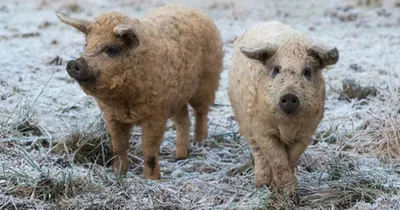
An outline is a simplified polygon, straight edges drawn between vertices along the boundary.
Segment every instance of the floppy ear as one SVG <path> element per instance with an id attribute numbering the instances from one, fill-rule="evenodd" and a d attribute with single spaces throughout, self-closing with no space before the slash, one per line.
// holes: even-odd
<path id="1" fill-rule="evenodd" d="M 254 46 L 248 47 L 240 47 L 241 52 L 247 57 L 251 59 L 257 60 L 263 63 L 264 63 L 272 57 L 277 50 L 277 45 L 273 44 L 265 43 L 261 43 L 263 44 L 258 44 Z"/>
<path id="2" fill-rule="evenodd" d="M 127 24 L 120 24 L 116 26 L 115 26 L 113 30 L 117 37 L 121 38 L 124 42 L 126 44 L 130 47 L 136 48 L 139 44 L 139 40 L 135 30 L 134 31 L 133 27 Z"/>
<path id="3" fill-rule="evenodd" d="M 339 53 L 337 49 L 338 48 L 328 49 L 323 47 L 319 45 L 312 45 L 311 47 L 307 49 L 307 54 L 317 59 L 320 63 L 320 68 L 323 68 L 329 65 L 331 65 L 336 64 L 339 58 Z"/>
<path id="4" fill-rule="evenodd" d="M 90 23 L 90 21 L 80 19 L 72 18 L 68 15 L 64 13 L 58 12 L 56 12 L 57 17 L 63 22 L 74 27 L 80 31 L 87 35 L 88 33 L 88 29 L 87 29 Z"/>

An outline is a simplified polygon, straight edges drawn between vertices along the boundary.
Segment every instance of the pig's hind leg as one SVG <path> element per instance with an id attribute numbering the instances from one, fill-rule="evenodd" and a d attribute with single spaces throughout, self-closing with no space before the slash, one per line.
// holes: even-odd
<path id="1" fill-rule="evenodd" d="M 190 130 L 189 132 L 190 126 L 190 121 L 188 113 L 188 106 L 189 105 L 185 104 L 172 119 L 174 121 L 176 129 L 176 136 L 177 134 L 176 143 L 176 160 L 186 159 L 188 156 L 189 151 L 190 147 Z"/>
<path id="2" fill-rule="evenodd" d="M 209 107 L 214 103 L 216 90 L 218 87 L 218 82 L 219 76 L 217 75 L 207 74 L 203 78 L 200 84 L 198 89 L 194 95 L 189 101 L 190 105 L 193 107 L 195 114 L 194 142 L 199 143 L 206 139 L 208 132 L 208 118 L 207 116 L 209 111 Z"/>
<path id="3" fill-rule="evenodd" d="M 208 119 L 207 117 L 209 109 L 210 103 L 209 101 L 205 101 L 203 97 L 202 98 L 200 93 L 199 97 L 193 98 L 189 101 L 194 110 L 195 114 L 195 118 L 194 139 L 194 143 L 199 143 L 206 139 L 206 138 L 208 134 Z"/>
<path id="4" fill-rule="evenodd" d="M 166 119 L 161 118 L 157 117 L 158 118 L 152 118 L 146 121 L 141 124 L 142 130 L 142 148 L 144 156 L 144 170 L 146 178 L 151 179 L 160 179 L 159 151 L 163 139 L 166 123 Z"/>

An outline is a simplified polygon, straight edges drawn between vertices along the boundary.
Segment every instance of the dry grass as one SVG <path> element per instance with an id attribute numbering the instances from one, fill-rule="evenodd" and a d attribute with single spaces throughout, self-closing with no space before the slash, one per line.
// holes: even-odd
<path id="1" fill-rule="evenodd" d="M 352 144 L 358 146 L 354 146 L 354 150 L 359 153 L 366 154 L 370 154 L 379 157 L 385 157 L 389 159 L 395 159 L 400 158 L 400 93 L 398 89 L 390 89 L 388 94 L 373 99 L 372 104 L 366 114 L 366 118 L 364 128 L 360 133 L 350 140 Z"/>
<path id="2" fill-rule="evenodd" d="M 34 134 L 26 130 L 36 130 L 34 126 L 22 129 L 12 123 L 7 124 L 7 135 L 2 135 L 0 147 L 1 156 L 0 185 L 0 208 L 22 208 L 101 209 L 120 208 L 125 209 L 183 209 L 277 209 L 347 209 L 361 202 L 372 204 L 378 199 L 386 196 L 399 194 L 399 167 L 393 162 L 384 163 L 379 161 L 373 166 L 367 166 L 349 149 L 343 150 L 341 145 L 343 141 L 360 144 L 371 149 L 365 156 L 378 154 L 395 155 L 392 148 L 376 147 L 390 143 L 395 148 L 397 131 L 393 126 L 398 125 L 397 119 L 390 114 L 397 103 L 392 93 L 389 100 L 381 97 L 371 100 L 368 104 L 381 102 L 380 106 L 372 107 L 369 124 L 351 135 L 339 136 L 335 132 L 338 128 L 334 127 L 316 136 L 314 144 L 302 158 L 298 171 L 300 204 L 296 206 L 288 196 L 272 194 L 266 188 L 257 190 L 254 186 L 253 159 L 245 140 L 240 137 L 237 125 L 230 117 L 210 122 L 210 135 L 203 145 L 193 146 L 188 160 L 174 161 L 175 141 L 175 132 L 172 126 L 168 131 L 160 153 L 162 181 L 151 181 L 144 179 L 142 157 L 140 150 L 140 129 L 135 129 L 129 154 L 132 164 L 126 177 L 114 176 L 110 164 L 113 157 L 109 136 L 106 131 L 104 122 L 100 116 L 85 126 L 71 125 L 67 133 L 54 143 L 52 138 L 46 137 L 47 130 Z M 368 134 L 370 139 L 385 139 L 377 142 L 372 141 L 354 142 L 357 138 Z M 34 121 L 35 115 L 31 114 L 27 125 L 37 125 Z M 26 107 L 21 109 L 21 113 L 31 112 L 35 113 L 33 109 Z"/>
<path id="3" fill-rule="evenodd" d="M 400 186 L 392 186 L 393 181 L 399 178 L 396 169 L 388 165 L 380 164 L 378 168 L 362 168 L 363 163 L 357 163 L 357 159 L 351 156 L 343 156 L 340 160 L 334 155 L 322 160 L 320 155 L 316 155 L 308 158 L 320 160 L 316 162 L 311 160 L 298 166 L 298 172 L 301 204 L 297 207 L 289 197 L 272 194 L 266 189 L 254 189 L 254 178 L 251 154 L 245 142 L 238 134 L 236 124 L 232 122 L 220 124 L 211 123 L 210 136 L 203 146 L 193 146 L 189 159 L 178 162 L 174 161 L 174 131 L 168 130 L 165 143 L 161 151 L 162 181 L 151 181 L 143 179 L 141 163 L 133 163 L 126 177 L 115 177 L 107 163 L 112 156 L 105 151 L 111 151 L 107 145 L 109 138 L 104 128 L 104 122 L 97 120 L 78 130 L 74 125 L 57 146 L 51 147 L 45 146 L 29 147 L 14 140 L 5 145 L 0 145 L 1 156 L 0 185 L 0 206 L 10 208 L 34 208 L 89 209 L 105 209 L 116 208 L 135 209 L 139 206 L 143 209 L 248 209 L 310 209 L 347 209 L 359 202 L 372 203 L 382 196 L 398 194 Z M 310 149 L 316 148 L 327 139 L 334 138 L 325 133 L 319 142 Z M 140 156 L 135 149 L 131 149 L 130 156 Z M 132 141 L 137 141 L 135 134 Z M 61 153 L 53 153 L 59 149 Z M 329 144 L 335 145 L 335 140 Z"/>
<path id="4" fill-rule="evenodd" d="M 113 158 L 112 148 L 109 135 L 106 130 L 104 120 L 100 117 L 94 122 L 88 123 L 87 127 L 80 128 L 74 126 L 68 134 L 53 148 L 53 152 L 59 154 L 63 154 L 70 155 L 72 160 L 76 162 L 81 164 L 90 163 L 95 163 L 101 165 L 105 167 L 110 166 Z"/>
<path id="5" fill-rule="evenodd" d="M 0 139 L 9 137 L 14 136 L 22 136 L 26 137 L 35 136 L 42 136 L 44 133 L 43 128 L 36 122 L 35 115 L 36 114 L 30 107 L 27 103 L 20 102 L 9 116 L 1 116 L 0 127 Z"/>
<path id="6" fill-rule="evenodd" d="M 342 162 L 335 161 L 328 166 L 326 173 L 327 175 L 325 180 L 320 180 L 319 186 L 313 186 L 313 184 L 308 184 L 300 188 L 300 193 L 303 194 L 301 201 L 301 205 L 316 208 L 349 209 L 358 202 L 373 203 L 380 197 L 386 195 L 400 194 L 400 186 L 392 185 L 393 176 L 384 174 L 388 173 L 385 169 L 379 168 L 377 170 L 365 169 L 360 168 L 360 165 L 355 165 L 347 161 Z"/>
<path id="7" fill-rule="evenodd" d="M 348 79 L 346 79 L 342 81 L 342 85 L 343 91 L 341 94 L 341 99 L 345 99 L 348 100 L 353 99 L 357 99 L 359 100 L 364 99 L 370 96 L 376 96 L 378 91 L 377 90 L 376 88 L 372 86 L 368 86 L 364 87 L 354 80 Z"/>
<path id="8" fill-rule="evenodd" d="M 9 194 L 16 198 L 42 201 L 53 202 L 58 200 L 71 198 L 85 191 L 96 192 L 96 185 L 81 174 L 74 168 L 69 168 L 69 169 L 57 167 L 57 159 L 49 159 L 53 161 L 51 166 L 45 166 L 39 163 L 38 160 L 42 160 L 48 154 L 40 154 L 48 151 L 42 149 L 39 151 L 28 151 L 17 145 L 13 145 L 13 147 L 6 149 L 2 159 L 2 166 L 0 174 L 0 177 L 3 193 Z"/>
<path id="9" fill-rule="evenodd" d="M 48 144 L 34 147 L 28 147 L 17 139 L 2 139 L 8 144 L 0 145 L 2 168 L 0 178 L 1 187 L 0 196 L 3 200 L 0 206 L 13 208 L 13 205 L 23 208 L 25 204 L 18 204 L 17 200 L 28 201 L 26 206 L 69 209 L 94 208 L 98 209 L 121 208 L 135 209 L 140 206 L 144 209 L 154 209 L 241 208 L 247 207 L 262 208 L 267 201 L 269 194 L 267 189 L 254 189 L 253 174 L 252 168 L 250 152 L 243 139 L 239 137 L 236 125 L 229 122 L 231 127 L 216 126 L 210 129 L 210 136 L 204 145 L 193 146 L 189 159 L 181 161 L 174 161 L 174 154 L 175 146 L 173 129 L 167 130 L 165 144 L 160 152 L 162 168 L 161 170 L 163 179 L 159 181 L 151 181 L 144 179 L 142 171 L 143 163 L 139 161 L 133 161 L 126 177 L 115 176 L 108 164 L 112 158 L 111 148 L 109 144 L 109 137 L 105 130 L 103 121 L 99 119 L 80 129 L 73 125 L 55 147 Z M 131 160 L 138 160 L 142 156 L 138 151 L 139 144 L 133 144 L 130 153 Z M 137 142 L 139 136 L 133 134 L 133 141 Z"/>
<path id="10" fill-rule="evenodd" d="M 349 209 L 359 202 L 373 204 L 380 198 L 392 195 L 399 195 L 400 189 L 398 171 L 399 170 L 398 163 L 400 156 L 400 116 L 399 107 L 400 92 L 396 89 L 391 88 L 387 91 L 381 91 L 377 97 L 359 101 L 354 103 L 354 108 L 366 107 L 367 113 L 362 114 L 365 124 L 356 128 L 352 132 L 342 136 L 337 135 L 338 128 L 333 127 L 325 132 L 316 136 L 316 144 L 314 148 L 318 148 L 318 144 L 328 143 L 326 146 L 334 151 L 334 155 L 324 159 L 329 161 L 315 159 L 320 157 L 324 154 L 313 153 L 319 156 L 314 157 L 314 162 L 308 160 L 304 167 L 300 166 L 300 172 L 303 176 L 300 180 L 300 195 L 302 193 L 301 206 L 309 208 L 324 209 Z M 320 176 L 312 178 L 316 171 L 320 172 Z M 307 158 L 303 157 L 303 161 Z M 318 182 L 317 186 L 314 182 Z M 380 159 L 373 159 L 375 157 Z"/>

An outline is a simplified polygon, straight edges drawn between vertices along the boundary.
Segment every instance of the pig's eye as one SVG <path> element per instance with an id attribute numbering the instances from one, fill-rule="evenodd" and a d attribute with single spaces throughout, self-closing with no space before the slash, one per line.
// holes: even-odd
<path id="1" fill-rule="evenodd" d="M 312 69 L 307 67 L 307 69 L 306 67 L 303 71 L 303 76 L 307 78 L 309 80 L 311 80 L 312 74 Z"/>
<path id="2" fill-rule="evenodd" d="M 106 48 L 105 52 L 107 55 L 108 56 L 112 58 L 116 57 L 117 56 L 119 52 L 119 48 L 115 46 L 110 46 Z"/>
<path id="3" fill-rule="evenodd" d="M 275 66 L 272 71 L 271 76 L 273 78 L 277 77 L 275 76 L 278 75 L 280 73 L 281 69 L 281 67 L 279 66 Z"/>

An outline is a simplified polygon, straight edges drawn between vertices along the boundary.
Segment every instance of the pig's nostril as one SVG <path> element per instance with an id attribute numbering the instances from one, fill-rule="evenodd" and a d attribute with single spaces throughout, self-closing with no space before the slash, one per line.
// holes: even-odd
<path id="1" fill-rule="evenodd" d="M 74 78 L 78 77 L 80 73 L 80 64 L 79 62 L 75 60 L 70 60 L 72 61 L 69 61 L 66 68 L 68 72 L 69 75 Z"/>
<path id="2" fill-rule="evenodd" d="M 282 97 L 279 104 L 281 109 L 286 113 L 293 113 L 298 109 L 299 105 L 299 100 L 297 96 L 293 94 L 289 93 L 291 94 L 287 94 Z"/>
<path id="3" fill-rule="evenodd" d="M 85 60 L 81 58 L 78 59 L 69 61 L 66 68 L 68 72 L 69 76 L 70 76 L 75 79 L 82 81 L 84 80 L 88 80 L 89 77 L 91 77 L 90 72 L 88 72 L 87 65 Z"/>

